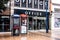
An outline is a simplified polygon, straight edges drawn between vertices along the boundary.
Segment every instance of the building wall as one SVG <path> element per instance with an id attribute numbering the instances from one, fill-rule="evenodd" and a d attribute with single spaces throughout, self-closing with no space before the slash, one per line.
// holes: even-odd
<path id="1" fill-rule="evenodd" d="M 55 12 L 55 8 L 60 9 L 60 0 L 52 0 L 52 11 Z"/>
<path id="2" fill-rule="evenodd" d="M 20 9 L 21 10 L 39 11 L 40 12 L 41 11 L 41 12 L 46 12 L 46 8 L 45 8 L 45 5 L 46 3 L 44 2 L 45 0 L 43 2 L 43 7 L 42 8 L 40 8 L 41 6 L 39 7 L 39 0 L 38 1 L 36 0 L 37 1 L 37 6 L 36 7 L 34 6 L 35 4 L 34 4 L 34 0 L 32 0 L 32 6 L 30 6 L 30 7 L 28 6 L 28 0 L 25 2 L 26 4 L 25 6 L 24 5 L 22 6 L 22 0 L 18 0 L 17 3 L 15 3 L 16 2 L 16 0 L 11 0 L 11 15 L 13 15 L 14 14 L 14 9 Z M 50 12 L 50 0 L 48 0 L 48 10 L 47 11 Z M 42 5 L 42 4 L 40 4 L 40 5 Z M 41 3 L 41 2 L 40 2 Z M 15 3 L 15 4 L 14 3 Z M 23 6 L 24 6 L 24 7 Z M 38 6 L 38 7 L 37 6 Z"/>
<path id="3" fill-rule="evenodd" d="M 51 6 L 51 12 L 52 10 L 51 15 L 51 19 L 52 19 L 52 14 L 56 13 L 60 13 L 60 0 L 51 0 L 52 5 Z M 53 20 L 51 20 L 49 20 L 51 21 Z M 50 22 L 50 24 L 51 24 L 51 23 Z"/>
<path id="4" fill-rule="evenodd" d="M 60 0 L 51 0 L 52 2 L 53 3 L 60 4 Z"/>
<path id="5" fill-rule="evenodd" d="M 56 4 L 57 5 L 52 4 L 52 11 L 55 12 L 55 8 L 58 9 L 60 9 L 60 5 Z"/>

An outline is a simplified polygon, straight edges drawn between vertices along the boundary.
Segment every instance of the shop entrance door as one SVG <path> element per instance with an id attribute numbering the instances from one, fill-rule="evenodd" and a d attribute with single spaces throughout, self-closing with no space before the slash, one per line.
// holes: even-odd
<path id="1" fill-rule="evenodd" d="M 37 28 L 38 30 L 45 29 L 46 29 L 46 24 L 45 20 L 43 20 L 37 19 Z"/>
<path id="2" fill-rule="evenodd" d="M 29 17 L 28 20 L 29 21 L 28 24 L 29 24 L 28 29 L 31 30 L 39 30 L 46 29 L 46 18 L 44 17 Z"/>
<path id="3" fill-rule="evenodd" d="M 28 18 L 28 30 L 34 30 L 33 24 L 34 26 L 33 19 L 30 15 Z"/>
<path id="4" fill-rule="evenodd" d="M 46 29 L 46 18 L 44 17 L 34 17 L 37 18 L 33 20 L 35 20 L 34 23 L 35 26 L 34 27 L 35 30 L 39 30 Z"/>

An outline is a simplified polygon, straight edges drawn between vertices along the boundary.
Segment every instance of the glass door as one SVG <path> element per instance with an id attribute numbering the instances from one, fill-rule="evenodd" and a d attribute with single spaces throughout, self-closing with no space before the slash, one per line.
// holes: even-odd
<path id="1" fill-rule="evenodd" d="M 46 29 L 46 20 L 39 17 L 36 17 L 36 19 L 33 19 L 33 26 L 34 30 L 37 30 Z"/>
<path id="2" fill-rule="evenodd" d="M 34 30 L 37 30 L 37 19 L 33 19 L 34 25 L 33 24 Z"/>
<path id="3" fill-rule="evenodd" d="M 45 20 L 41 20 L 41 29 L 46 29 L 46 21 Z"/>
<path id="4" fill-rule="evenodd" d="M 28 20 L 28 29 L 31 30 L 37 30 L 37 19 L 32 18 L 34 17 L 29 17 Z"/>
<path id="5" fill-rule="evenodd" d="M 37 28 L 38 30 L 41 29 L 41 20 L 37 19 Z"/>
<path id="6" fill-rule="evenodd" d="M 45 18 L 35 17 L 29 17 L 28 20 L 29 21 L 28 24 L 28 29 L 31 30 L 37 30 L 46 29 L 46 19 Z"/>
<path id="7" fill-rule="evenodd" d="M 37 28 L 38 30 L 42 29 L 46 29 L 46 22 L 47 21 L 43 20 L 38 19 L 37 22 Z"/>
<path id="8" fill-rule="evenodd" d="M 28 30 L 33 30 L 33 26 L 31 25 L 33 25 L 33 21 L 32 17 L 28 17 Z"/>

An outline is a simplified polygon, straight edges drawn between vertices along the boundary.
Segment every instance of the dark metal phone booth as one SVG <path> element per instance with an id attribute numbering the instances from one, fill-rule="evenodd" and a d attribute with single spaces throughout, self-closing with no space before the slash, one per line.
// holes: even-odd
<path id="1" fill-rule="evenodd" d="M 19 35 L 20 33 L 20 16 L 16 14 L 15 13 L 12 17 L 13 23 L 12 32 L 13 36 Z"/>
<path id="2" fill-rule="evenodd" d="M 22 34 L 27 34 L 28 29 L 27 24 L 27 17 L 29 17 L 25 14 L 20 14 L 20 22 L 21 20 L 20 25 L 21 31 L 20 29 L 21 33 Z"/>

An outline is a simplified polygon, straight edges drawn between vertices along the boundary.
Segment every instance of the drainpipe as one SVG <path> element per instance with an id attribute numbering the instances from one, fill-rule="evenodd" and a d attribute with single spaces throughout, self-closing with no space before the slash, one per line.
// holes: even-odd
<path id="1" fill-rule="evenodd" d="M 48 33 L 48 10 L 47 12 L 48 8 L 48 0 L 46 0 L 46 33 Z"/>

